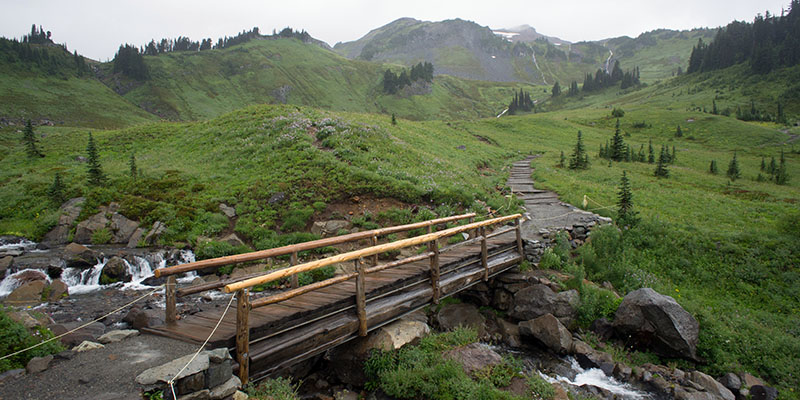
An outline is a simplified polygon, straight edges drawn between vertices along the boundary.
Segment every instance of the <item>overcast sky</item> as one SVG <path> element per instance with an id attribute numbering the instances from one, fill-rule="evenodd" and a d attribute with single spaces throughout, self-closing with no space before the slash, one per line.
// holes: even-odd
<path id="1" fill-rule="evenodd" d="M 311 35 L 332 45 L 340 41 L 356 40 L 371 30 L 404 16 L 431 21 L 460 18 L 496 29 L 527 24 L 533 26 L 538 32 L 570 41 L 595 40 L 625 35 L 634 37 L 643 32 L 659 28 L 684 29 L 722 26 L 735 19 L 751 21 L 755 15 L 766 10 L 778 14 L 791 0 L 632 0 L 610 1 L 586 0 L 507 0 L 503 1 L 441 0 L 408 0 L 385 2 L 381 0 L 260 0 L 178 0 L 50 0 L 0 0 L 0 36 L 20 38 L 35 23 L 52 32 L 54 41 L 67 44 L 70 49 L 97 60 L 110 60 L 121 42 L 142 45 L 153 39 L 187 36 L 194 40 L 231 36 L 243 30 L 258 26 L 263 34 L 288 26 L 307 30 Z"/>

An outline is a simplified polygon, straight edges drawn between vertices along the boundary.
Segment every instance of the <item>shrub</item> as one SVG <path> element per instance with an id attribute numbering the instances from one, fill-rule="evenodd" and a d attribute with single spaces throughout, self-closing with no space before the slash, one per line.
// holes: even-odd
<path id="1" fill-rule="evenodd" d="M 108 228 L 102 228 L 92 233 L 91 240 L 92 244 L 98 245 L 105 244 L 111 241 L 112 235 Z"/>
<path id="2" fill-rule="evenodd" d="M 593 321 L 599 318 L 605 318 L 612 319 L 613 316 L 622 300 L 613 294 L 611 291 L 591 285 L 584 285 L 580 293 L 581 301 L 577 310 L 576 323 L 582 328 L 587 329 Z"/>
<path id="3" fill-rule="evenodd" d="M 4 355 L 10 354 L 36 344 L 53 337 L 53 334 L 47 329 L 43 327 L 37 327 L 31 333 L 21 324 L 13 320 L 7 315 L 5 310 L 0 309 L 0 354 Z M 18 368 L 24 368 L 30 359 L 34 357 L 40 357 L 57 353 L 64 349 L 57 339 L 46 344 L 0 361 L 0 372 Z"/>
<path id="4" fill-rule="evenodd" d="M 555 395 L 555 391 L 551 384 L 545 380 L 534 371 L 527 379 L 527 384 L 529 389 L 529 393 L 533 399 L 547 400 L 552 399 Z"/>
<path id="5" fill-rule="evenodd" d="M 625 113 L 623 109 L 619 108 L 613 108 L 612 111 L 611 116 L 614 118 L 620 118 L 624 117 Z"/>
<path id="6" fill-rule="evenodd" d="M 322 281 L 328 279 L 333 278 L 335 274 L 335 267 L 332 265 L 327 266 L 298 274 L 298 282 L 300 286 L 307 285 L 315 282 Z"/>
<path id="7" fill-rule="evenodd" d="M 195 251 L 196 259 L 199 260 L 214 258 L 249 252 L 250 248 L 244 245 L 234 246 L 226 242 L 216 241 L 209 241 L 200 243 L 196 246 Z"/>
<path id="8" fill-rule="evenodd" d="M 260 382 L 257 386 L 249 385 L 245 388 L 245 392 L 252 398 L 258 400 L 298 400 L 299 398 L 298 394 L 299 384 L 293 384 L 289 378 L 276 378 L 274 379 L 267 379 Z"/>
<path id="9" fill-rule="evenodd" d="M 562 261 L 561 257 L 556 254 L 550 247 L 544 250 L 539 262 L 539 266 L 541 269 L 545 269 L 562 270 Z"/>
<path id="10" fill-rule="evenodd" d="M 289 232 L 301 230 L 305 228 L 310 218 L 314 214 L 314 209 L 310 207 L 303 207 L 297 202 L 291 204 L 289 211 L 284 215 L 283 222 L 281 229 L 283 231 Z"/>

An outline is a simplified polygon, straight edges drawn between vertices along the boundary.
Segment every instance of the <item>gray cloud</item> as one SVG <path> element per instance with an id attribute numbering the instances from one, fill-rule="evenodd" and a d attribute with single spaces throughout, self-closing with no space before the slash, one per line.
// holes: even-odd
<path id="1" fill-rule="evenodd" d="M 766 10 L 780 14 L 782 7 L 788 7 L 789 0 L 655 0 L 651 1 L 631 0 L 608 2 L 580 0 L 546 1 L 537 0 L 473 1 L 453 1 L 409 0 L 398 2 L 355 0 L 266 1 L 244 0 L 226 2 L 203 0 L 192 1 L 146 0 L 131 1 L 83 0 L 79 1 L 0 0 L 0 35 L 7 37 L 22 37 L 34 22 L 53 32 L 53 39 L 91 58 L 102 60 L 111 59 L 120 43 L 143 45 L 151 39 L 166 37 L 188 36 L 194 40 L 210 37 L 214 40 L 257 26 L 265 33 L 288 26 L 306 30 L 314 36 L 333 45 L 337 42 L 355 40 L 369 31 L 401 17 L 409 17 L 433 21 L 456 18 L 474 21 L 481 25 L 499 28 L 528 24 L 545 34 L 571 41 L 594 40 L 625 35 L 636 36 L 642 32 L 659 28 L 686 29 L 724 25 L 733 20 L 749 20 Z"/>

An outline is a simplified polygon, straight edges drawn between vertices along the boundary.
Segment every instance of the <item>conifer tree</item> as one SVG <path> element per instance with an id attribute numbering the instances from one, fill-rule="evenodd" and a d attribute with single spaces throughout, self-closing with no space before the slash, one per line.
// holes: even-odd
<path id="1" fill-rule="evenodd" d="M 32 125 L 30 118 L 26 123 L 26 126 L 24 130 L 23 140 L 26 147 L 26 151 L 28 158 L 34 158 L 45 157 L 39 150 L 36 145 L 36 140 Z"/>
<path id="2" fill-rule="evenodd" d="M 617 204 L 618 208 L 617 217 L 617 222 L 618 226 L 634 226 L 638 220 L 637 213 L 633 208 L 634 206 L 632 198 L 632 193 L 629 179 L 628 179 L 625 171 L 624 171 L 620 182 L 618 196 L 618 200 Z"/>
<path id="3" fill-rule="evenodd" d="M 780 159 L 780 163 L 774 176 L 775 183 L 779 185 L 784 185 L 788 182 L 788 177 L 786 169 L 786 165 L 785 156 L 782 149 Z"/>
<path id="4" fill-rule="evenodd" d="M 138 176 L 138 171 L 137 167 L 134 153 L 131 153 L 130 159 L 129 161 L 130 177 L 134 179 Z"/>
<path id="5" fill-rule="evenodd" d="M 630 146 L 629 144 L 627 145 L 626 146 L 625 161 L 627 162 L 631 162 L 632 160 L 632 151 Z"/>
<path id="6" fill-rule="evenodd" d="M 561 93 L 561 90 L 560 85 L 558 81 L 556 81 L 552 89 L 552 97 L 559 97 Z"/>
<path id="7" fill-rule="evenodd" d="M 774 175 L 777 170 L 777 164 L 774 157 L 775 156 L 771 157 L 771 161 L 768 167 L 767 171 L 770 175 Z"/>
<path id="8" fill-rule="evenodd" d="M 643 144 L 641 144 L 640 147 L 637 158 L 638 163 L 639 162 L 643 162 L 645 161 L 645 157 Z"/>
<path id="9" fill-rule="evenodd" d="M 761 162 L 760 166 L 760 170 L 761 172 L 765 172 L 766 168 L 765 158 L 763 156 Z"/>
<path id="10" fill-rule="evenodd" d="M 736 152 L 735 151 L 733 157 L 731 160 L 728 167 L 726 174 L 731 181 L 735 181 L 741 177 L 741 173 L 739 169 Z"/>
<path id="11" fill-rule="evenodd" d="M 620 123 L 618 118 L 616 124 L 615 133 L 612 139 L 611 157 L 610 158 L 614 161 L 623 161 L 625 158 L 626 149 L 624 141 L 620 129 Z"/>
<path id="12" fill-rule="evenodd" d="M 717 115 L 718 113 L 718 109 L 716 104 L 715 99 L 712 99 L 712 114 Z"/>
<path id="13" fill-rule="evenodd" d="M 575 146 L 573 152 L 570 157 L 569 166 L 570 169 L 586 169 L 587 167 L 585 164 L 586 154 L 584 146 L 582 142 L 582 132 L 578 131 L 577 141 Z"/>
<path id="14" fill-rule="evenodd" d="M 670 163 L 673 164 L 675 163 L 677 159 L 676 156 L 676 149 L 674 144 L 672 147 L 672 153 L 670 157 Z"/>
<path id="15" fill-rule="evenodd" d="M 652 164 L 655 163 L 654 149 L 652 143 L 652 139 L 649 140 L 648 155 L 648 163 Z"/>
<path id="16" fill-rule="evenodd" d="M 558 164 L 561 168 L 565 167 L 565 163 L 566 159 L 563 151 L 561 151 L 559 164 Z"/>
<path id="17" fill-rule="evenodd" d="M 667 168 L 668 160 L 668 156 L 667 152 L 662 145 L 661 151 L 656 168 L 654 172 L 654 176 L 658 177 L 669 178 L 669 173 Z"/>
<path id="18" fill-rule="evenodd" d="M 598 158 L 605 158 L 605 151 L 604 146 L 601 142 L 600 148 L 598 154 Z"/>
<path id="19" fill-rule="evenodd" d="M 87 150 L 88 179 L 89 186 L 101 186 L 105 181 L 105 177 L 102 171 L 96 146 L 92 135 L 90 131 L 86 152 Z"/>
<path id="20" fill-rule="evenodd" d="M 681 137 L 683 136 L 682 130 L 680 125 L 677 125 L 677 130 L 676 128 L 675 136 L 680 138 Z"/>
<path id="21" fill-rule="evenodd" d="M 391 124 L 393 125 L 397 125 L 396 115 L 393 113 L 391 117 Z"/>
<path id="22" fill-rule="evenodd" d="M 53 183 L 51 185 L 48 189 L 47 193 L 49 198 L 51 199 L 53 203 L 59 206 L 65 201 L 64 194 L 64 186 L 59 172 L 56 172 Z"/>
<path id="23" fill-rule="evenodd" d="M 710 163 L 709 172 L 712 174 L 716 175 L 718 172 L 718 168 L 715 160 L 712 160 Z"/>

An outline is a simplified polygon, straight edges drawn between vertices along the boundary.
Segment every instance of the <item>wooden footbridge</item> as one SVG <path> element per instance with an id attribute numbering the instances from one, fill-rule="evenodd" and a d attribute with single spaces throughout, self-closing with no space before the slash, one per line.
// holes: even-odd
<path id="1" fill-rule="evenodd" d="M 211 347 L 226 347 L 234 353 L 239 376 L 245 382 L 276 373 L 292 365 L 391 322 L 405 315 L 476 284 L 510 268 L 524 259 L 520 214 L 474 222 L 475 214 L 467 214 L 417 223 L 354 233 L 256 252 L 200 261 L 156 270 L 156 277 L 166 276 L 166 325 L 149 328 L 149 332 L 200 344 L 208 338 Z M 200 285 L 176 290 L 176 276 L 186 272 L 277 257 L 290 255 L 290 267 L 231 280 Z M 176 312 L 176 298 L 211 290 L 219 290 L 236 295 L 236 312 L 229 312 L 222 318 L 223 308 L 201 312 L 178 319 Z M 301 287 L 297 286 L 297 274 L 331 265 L 353 262 L 353 272 Z M 365 242 L 369 247 L 299 264 L 298 252 L 350 242 Z M 285 278 L 291 278 L 292 289 L 267 296 L 251 292 L 253 287 Z M 421 254 L 381 264 L 380 255 L 405 248 L 418 248 Z M 387 235 L 417 230 L 428 233 L 388 242 Z M 463 241 L 443 246 L 452 237 L 464 234 L 468 237 Z"/>

